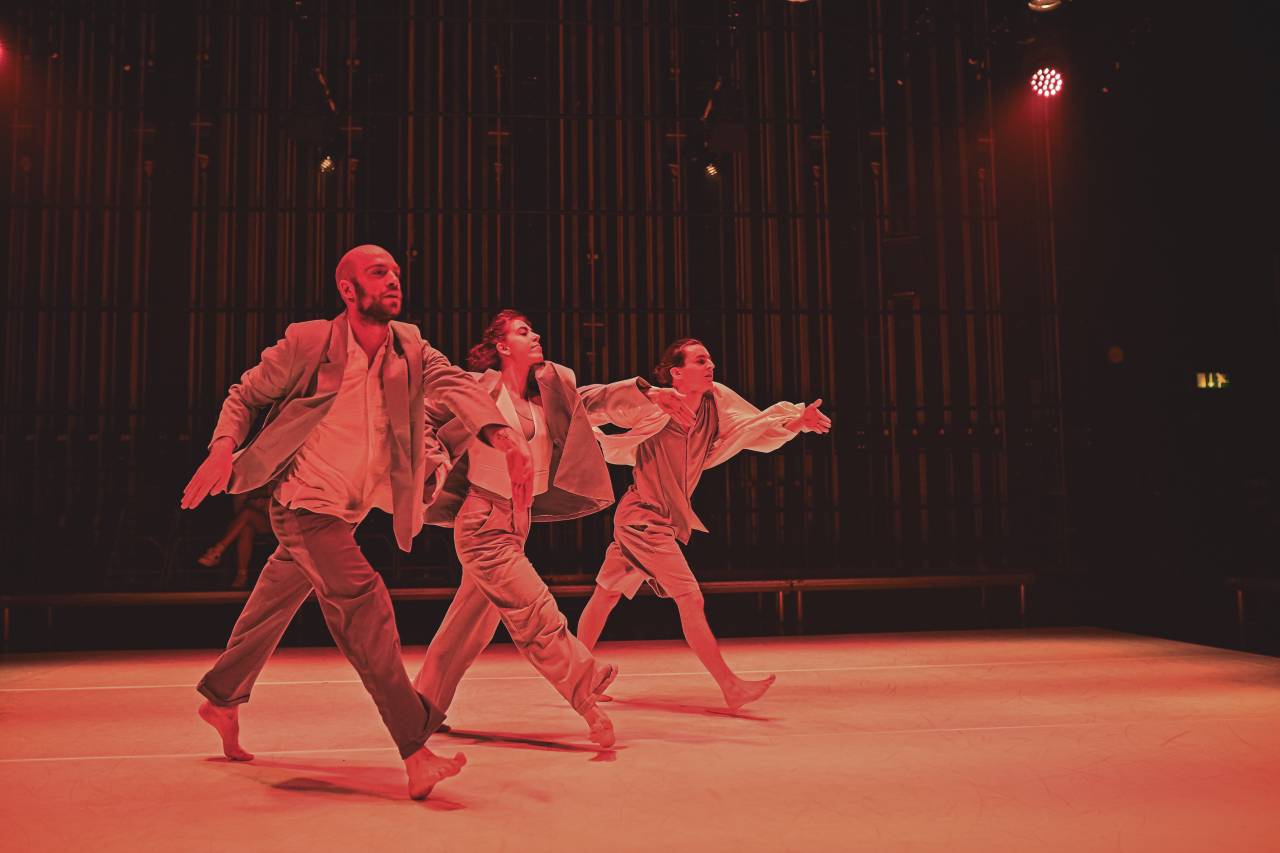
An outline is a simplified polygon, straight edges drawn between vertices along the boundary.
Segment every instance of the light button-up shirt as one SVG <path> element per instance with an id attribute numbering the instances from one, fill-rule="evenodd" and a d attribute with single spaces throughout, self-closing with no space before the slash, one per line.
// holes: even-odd
<path id="1" fill-rule="evenodd" d="M 663 429 L 640 445 L 637 449 L 633 484 L 620 503 L 618 512 L 629 519 L 636 505 L 675 527 L 676 537 L 682 542 L 687 542 L 692 531 L 706 532 L 706 528 L 693 510 L 691 499 L 706 465 L 707 456 L 719 432 L 716 406 L 711 394 L 706 394 L 697 409 L 693 426 L 688 431 L 673 420 L 669 420 Z"/>
<path id="2" fill-rule="evenodd" d="M 348 326 L 347 359 L 340 386 L 331 408 L 305 441 L 276 488 L 275 497 L 284 506 L 333 516 L 358 524 L 374 507 L 391 514 L 393 505 L 390 476 L 391 434 L 383 386 L 383 368 L 387 358 L 402 358 L 391 345 L 391 328 L 384 344 L 375 353 L 372 363 Z"/>

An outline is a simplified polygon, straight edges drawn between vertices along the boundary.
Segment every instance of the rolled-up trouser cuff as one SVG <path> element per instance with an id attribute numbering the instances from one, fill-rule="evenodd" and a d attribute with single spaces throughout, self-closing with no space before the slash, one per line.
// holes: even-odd
<path id="1" fill-rule="evenodd" d="M 421 694 L 418 694 L 427 714 L 426 733 L 420 738 L 416 738 L 404 744 L 397 744 L 402 759 L 407 759 L 425 746 L 428 738 L 439 729 L 447 715 L 441 710 L 434 706 L 429 699 Z"/>
<path id="2" fill-rule="evenodd" d="M 197 691 L 207 699 L 211 704 L 221 707 L 232 707 L 247 703 L 249 699 L 248 695 L 230 700 L 225 700 L 213 693 L 203 680 L 196 687 Z"/>

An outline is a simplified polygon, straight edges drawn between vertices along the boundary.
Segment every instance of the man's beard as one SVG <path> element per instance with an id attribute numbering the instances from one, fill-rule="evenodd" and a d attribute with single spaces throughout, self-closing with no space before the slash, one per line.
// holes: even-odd
<path id="1" fill-rule="evenodd" d="M 356 309 L 361 316 L 369 320 L 380 323 L 386 323 L 399 315 L 399 308 L 393 311 L 386 307 L 382 299 L 368 299 L 366 292 L 358 282 L 353 282 L 357 297 Z M 401 296 L 401 305 L 404 300 Z"/>

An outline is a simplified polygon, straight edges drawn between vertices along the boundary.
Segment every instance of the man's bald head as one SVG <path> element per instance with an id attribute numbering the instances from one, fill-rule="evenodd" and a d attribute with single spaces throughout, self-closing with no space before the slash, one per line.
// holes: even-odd
<path id="1" fill-rule="evenodd" d="M 394 259 L 387 250 L 374 244 L 362 244 L 347 251 L 339 261 L 335 271 L 335 282 L 340 285 L 343 280 L 358 282 L 358 274 L 367 267 L 379 261 L 390 264 L 395 265 Z"/>
<path id="2" fill-rule="evenodd" d="M 364 319 L 384 323 L 400 314 L 403 295 L 400 286 L 400 268 L 391 254 L 381 246 L 365 244 L 351 249 L 342 256 L 335 270 L 335 280 L 339 291 L 349 311 L 361 315 Z"/>

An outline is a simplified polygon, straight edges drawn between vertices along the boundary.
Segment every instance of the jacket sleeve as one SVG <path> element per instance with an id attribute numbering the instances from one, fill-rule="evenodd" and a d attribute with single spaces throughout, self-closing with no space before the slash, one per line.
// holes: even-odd
<path id="1" fill-rule="evenodd" d="M 775 450 L 796 436 L 799 432 L 787 429 L 787 424 L 803 413 L 804 407 L 798 403 L 778 402 L 761 412 L 734 391 L 718 383 L 715 387 L 718 418 L 718 435 L 708 453 L 705 469 L 723 463 L 745 449 L 765 453 Z"/>
<path id="2" fill-rule="evenodd" d="M 294 358 L 299 347 L 293 325 L 286 329 L 285 337 L 263 351 L 260 362 L 243 373 L 238 383 L 230 385 L 209 445 L 223 437 L 232 437 L 237 448 L 245 441 L 258 410 L 282 400 L 289 388 L 293 378 Z"/>
<path id="3" fill-rule="evenodd" d="M 478 435 L 488 425 L 507 426 L 505 421 L 493 400 L 471 374 L 454 365 L 440 352 L 424 342 L 423 347 L 423 394 L 427 425 L 436 429 L 456 417 L 469 434 Z"/>
<path id="4" fill-rule="evenodd" d="M 424 491 L 424 502 L 429 505 L 438 497 L 452 467 L 450 455 L 438 438 L 434 427 L 429 422 L 424 425 L 423 433 L 424 441 L 425 478 Z"/>
<path id="5" fill-rule="evenodd" d="M 641 421 L 661 413 L 659 407 L 648 400 L 644 393 L 651 385 L 641 377 L 604 384 L 595 384 L 578 388 L 578 393 L 592 425 L 612 424 L 619 427 L 631 428 Z"/>

